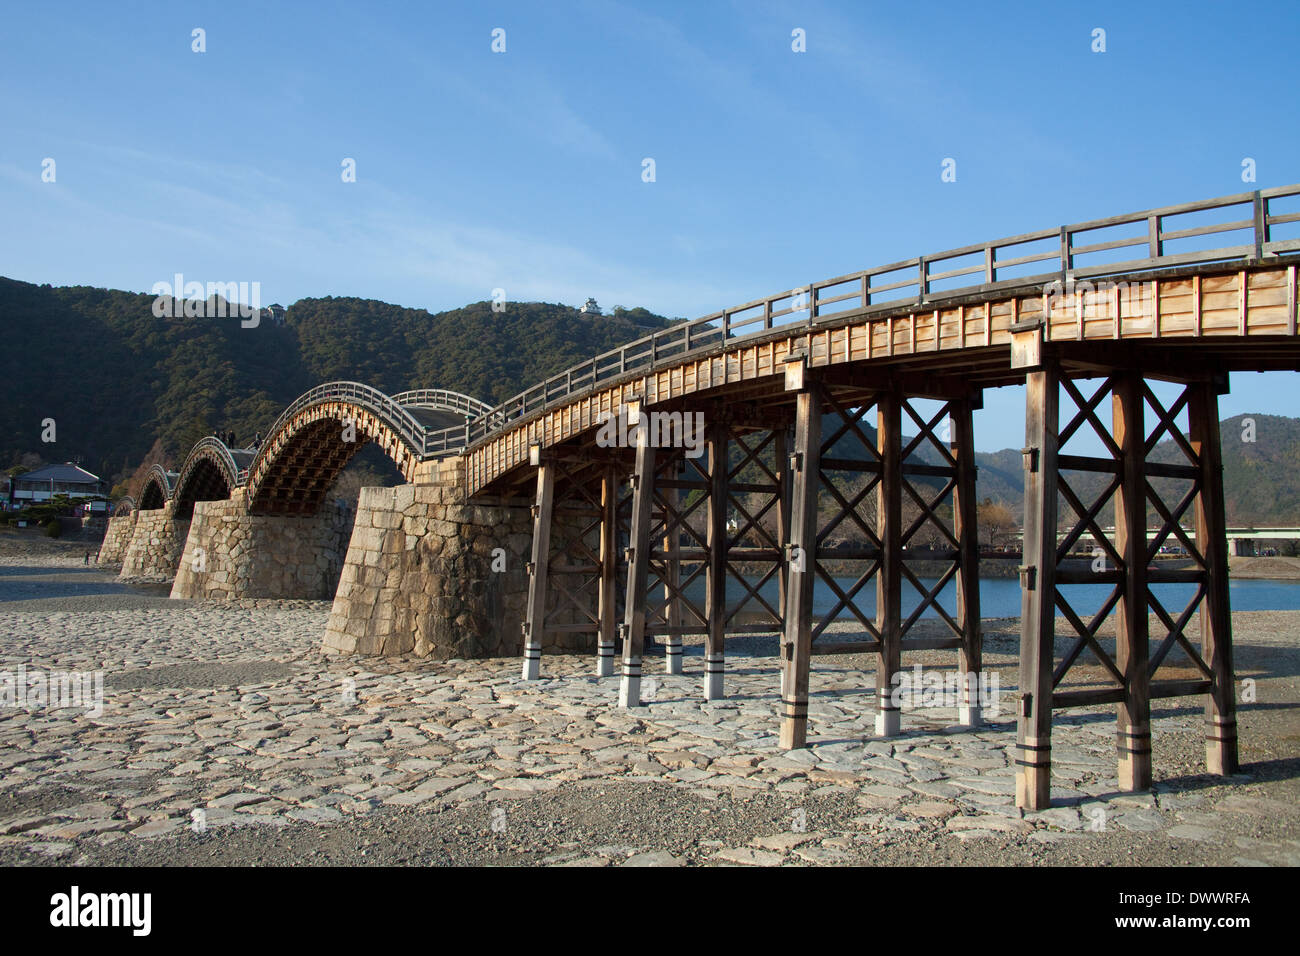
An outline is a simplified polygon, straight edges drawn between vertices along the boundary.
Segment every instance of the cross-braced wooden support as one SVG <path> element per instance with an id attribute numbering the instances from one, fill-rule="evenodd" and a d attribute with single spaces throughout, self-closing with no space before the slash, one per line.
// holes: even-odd
<path id="1" fill-rule="evenodd" d="M 1054 658 L 1057 497 L 1058 413 L 1059 369 L 1053 365 L 1026 375 L 1026 428 L 1023 537 L 1023 564 L 1020 574 L 1022 596 L 1019 683 L 1021 693 L 1017 737 L 1018 750 L 1017 803 L 1022 807 L 1041 809 L 1050 804 L 1050 746 Z"/>
<path id="2" fill-rule="evenodd" d="M 658 443 L 654 470 L 650 477 L 651 511 L 649 533 L 654 544 L 649 553 L 647 577 L 649 592 L 637 594 L 636 599 L 646 605 L 646 636 L 660 638 L 665 650 L 665 674 L 681 674 L 683 663 L 683 636 L 704 634 L 707 626 L 706 602 L 694 597 L 696 581 L 705 575 L 707 566 L 706 532 L 699 522 L 708 502 L 709 480 L 703 456 L 690 456 L 682 443 L 669 441 L 672 435 L 653 427 L 651 438 Z M 633 592 L 628 591 L 627 600 L 633 600 Z"/>
<path id="3" fill-rule="evenodd" d="M 1120 459 L 1119 483 L 1114 508 L 1115 546 L 1123 573 L 1122 595 L 1117 608 L 1115 666 L 1123 677 L 1124 692 L 1117 709 L 1118 780 L 1122 791 L 1148 790 L 1152 783 L 1147 595 L 1147 514 L 1145 464 L 1145 440 L 1143 383 L 1140 376 L 1129 372 L 1112 383 L 1113 437 Z"/>
<path id="4" fill-rule="evenodd" d="M 598 677 L 611 675 L 618 604 L 617 580 L 619 521 L 618 465 L 611 455 L 596 457 L 563 450 L 539 456 L 536 498 L 532 508 L 534 531 L 528 571 L 530 576 L 524 631 L 524 679 L 538 678 L 545 634 L 564 640 L 564 635 L 584 634 L 596 636 Z"/>
<path id="5" fill-rule="evenodd" d="M 1196 502 L 1196 544 L 1204 564 L 1205 603 L 1201 613 L 1202 637 L 1201 658 L 1209 666 L 1211 686 L 1206 705 L 1207 731 L 1207 769 L 1211 774 L 1232 775 L 1239 770 L 1237 729 L 1235 711 L 1235 679 L 1232 661 L 1231 623 L 1228 592 L 1229 580 L 1217 390 L 1213 382 L 1203 381 L 1189 386 L 1190 445 L 1199 466 L 1202 491 Z"/>
<path id="6" fill-rule="evenodd" d="M 1118 779 L 1121 790 L 1148 790 L 1152 782 L 1150 700 L 1207 693 L 1209 725 L 1208 762 L 1211 772 L 1232 773 L 1237 768 L 1226 551 L 1215 383 L 1207 378 L 1187 383 L 1167 409 L 1136 369 L 1114 369 L 1089 394 L 1050 357 L 1028 374 L 1024 549 L 1017 803 L 1038 810 L 1050 805 L 1051 719 L 1053 709 L 1109 703 L 1117 704 Z M 1063 587 L 1082 584 L 1110 584 L 1110 593 L 1086 622 Z M 1065 454 L 1070 439 L 1090 429 L 1108 454 L 1102 457 Z M 1167 607 L 1170 584 L 1195 584 L 1196 592 L 1175 617 Z M 1191 567 L 1174 567 L 1160 558 L 1162 547 L 1175 540 L 1189 556 Z M 1074 633 L 1059 659 L 1056 653 L 1056 618 L 1058 610 Z M 1198 652 L 1187 637 L 1187 626 L 1200 609 L 1203 644 Z M 1113 612 L 1116 632 L 1113 656 L 1106 648 L 1100 631 Z M 1060 394 L 1066 395 L 1077 410 L 1063 427 L 1059 427 Z M 1114 531 L 1109 536 L 1102 526 L 1106 506 L 1114 507 Z M 1108 394 L 1112 411 L 1109 429 L 1097 414 Z M 1076 556 L 1079 541 L 1089 539 L 1095 546 L 1091 556 Z M 1197 526 L 1194 542 L 1181 523 L 1194 512 Z M 1097 666 L 1090 674 L 1078 666 L 1086 649 Z M 1058 526 L 1058 501 L 1063 502 L 1071 519 Z M 1187 411 L 1187 435 L 1177 421 Z M 1176 674 L 1157 681 L 1162 667 Z M 1153 613 L 1160 631 L 1151 635 Z"/>
<path id="7" fill-rule="evenodd" d="M 952 450 L 956 468 L 956 481 L 953 491 L 953 518 L 959 553 L 957 557 L 957 620 L 961 645 L 959 651 L 959 724 L 976 727 L 982 723 L 982 628 L 980 607 L 979 564 L 980 558 L 976 496 L 977 471 L 974 456 L 973 401 L 952 402 L 950 411 Z"/>
<path id="8" fill-rule="evenodd" d="M 531 555 L 527 615 L 523 624 L 524 638 L 523 680 L 537 680 L 540 674 L 542 625 L 545 617 L 550 549 L 550 535 L 554 495 L 555 465 L 550 463 L 543 463 L 538 466 L 536 499 L 532 509 L 534 526 Z"/>
<path id="9" fill-rule="evenodd" d="M 794 452 L 790 470 L 793 481 L 790 536 L 787 559 L 788 563 L 787 603 L 781 648 L 782 721 L 780 731 L 780 745 L 787 749 L 803 748 L 807 738 L 809 673 L 812 648 L 812 605 L 817 547 L 819 471 L 820 467 L 823 392 L 819 382 L 809 381 L 796 397 Z"/>
<path id="10" fill-rule="evenodd" d="M 877 400 L 877 437 L 881 466 L 881 476 L 877 488 L 878 537 L 880 544 L 880 570 L 877 576 L 877 624 L 880 648 L 876 672 L 876 736 L 886 737 L 898 735 L 901 727 L 901 712 L 894 693 L 901 667 L 903 557 L 902 552 L 902 482 L 901 401 L 897 393 L 884 393 Z"/>
<path id="11" fill-rule="evenodd" d="M 618 471 L 613 465 L 607 465 L 601 472 L 601 522 L 599 542 L 600 554 L 600 578 L 598 600 L 598 615 L 599 621 L 596 674 L 599 678 L 613 676 L 618 610 L 617 571 L 618 553 L 618 516 L 619 494 Z"/>
<path id="12" fill-rule="evenodd" d="M 680 549 L 683 543 L 683 534 L 671 521 L 665 520 L 664 524 L 666 531 L 663 541 L 662 573 L 665 628 L 664 632 L 665 674 L 681 675 L 683 663 L 683 610 L 680 595 L 682 590 Z M 664 491 L 665 514 L 681 512 L 681 491 L 674 489 Z"/>
<path id="13" fill-rule="evenodd" d="M 876 653 L 876 733 L 881 736 L 895 736 L 901 729 L 902 656 L 909 650 L 957 649 L 960 681 L 959 721 L 973 725 L 981 720 L 981 642 L 972 411 L 979 399 L 957 388 L 938 400 L 938 410 L 927 418 L 896 384 L 884 381 L 878 389 L 832 387 L 807 378 L 797 401 L 816 390 L 820 407 L 816 454 L 799 442 L 812 440 L 796 426 L 790 547 L 783 669 L 786 741 L 805 739 L 807 669 L 801 661 L 799 613 L 811 615 L 807 654 Z M 805 573 L 834 597 L 827 612 L 812 615 L 811 597 L 797 609 L 795 554 L 803 556 Z M 950 636 L 909 636 L 927 611 L 947 625 Z M 864 639 L 820 639 L 840 618 L 861 629 Z M 934 582 L 924 581 L 906 561 L 917 558 L 942 568 Z M 809 538 L 796 540 L 800 507 L 811 507 Z M 940 598 L 951 583 L 955 592 L 955 615 Z M 861 597 L 875 584 L 875 614 Z M 869 436 L 865 423 L 874 408 L 875 436 Z M 944 438 L 940 424 L 947 419 L 952 434 Z"/>
<path id="14" fill-rule="evenodd" d="M 726 589 L 728 537 L 727 527 L 728 443 L 727 427 L 723 422 L 714 421 L 705 426 L 709 473 L 707 525 L 706 615 L 708 629 L 706 635 L 703 693 L 705 700 L 722 700 L 725 668 Z"/>
<path id="15" fill-rule="evenodd" d="M 641 706 L 641 672 L 647 617 L 645 596 L 648 582 L 652 530 L 651 526 L 656 457 L 656 449 L 644 431 L 639 431 L 634 470 L 632 476 L 633 500 L 629 550 L 627 594 L 623 627 L 623 650 L 619 705 L 623 707 Z"/>

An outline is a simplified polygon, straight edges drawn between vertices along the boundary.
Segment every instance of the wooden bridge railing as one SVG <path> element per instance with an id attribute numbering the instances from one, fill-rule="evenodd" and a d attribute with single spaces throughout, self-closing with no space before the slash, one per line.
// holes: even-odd
<path id="1" fill-rule="evenodd" d="M 277 434 L 284 425 L 302 410 L 314 405 L 333 401 L 344 402 L 366 409 L 383 418 L 415 452 L 425 458 L 427 429 L 408 409 L 384 392 L 362 383 L 344 381 L 327 383 L 317 386 L 300 396 L 282 412 L 267 432 L 268 439 Z M 258 450 L 259 457 L 272 443 L 267 439 Z"/>
<path id="2" fill-rule="evenodd" d="M 188 463 L 198 453 L 204 449 L 211 449 L 216 456 L 221 459 L 227 474 L 231 476 L 237 486 L 246 482 L 248 471 L 239 467 L 235 461 L 229 447 L 220 439 L 214 436 L 205 436 L 192 448 L 180 473 L 184 474 Z"/>
<path id="3" fill-rule="evenodd" d="M 384 416 L 423 459 L 461 452 L 511 425 L 629 373 L 642 372 L 737 339 L 760 336 L 776 328 L 802 322 L 812 328 L 847 316 L 895 310 L 904 304 L 935 307 L 964 296 L 1052 282 L 1122 275 L 1200 263 L 1251 261 L 1300 250 L 1300 238 L 1273 238 L 1274 226 L 1300 223 L 1300 188 L 1298 184 L 1148 210 L 1037 231 L 914 258 L 811 283 L 663 329 L 559 373 L 494 407 L 466 395 L 442 389 L 411 390 L 392 396 L 358 382 L 325 383 L 299 397 L 278 418 L 268 434 L 273 434 L 300 409 L 327 400 L 346 400 Z M 442 408 L 467 415 L 467 424 L 429 430 L 407 410 L 418 406 Z M 1297 200 L 1291 209 L 1274 207 L 1277 200 Z M 1237 241 L 1228 245 L 1212 244 L 1234 234 Z M 241 484 L 247 479 L 248 469 L 237 470 Z"/>
<path id="4" fill-rule="evenodd" d="M 739 338 L 762 335 L 775 328 L 802 321 L 811 326 L 830 323 L 849 315 L 895 310 L 903 303 L 937 307 L 961 296 L 1052 282 L 1130 274 L 1178 266 L 1225 261 L 1254 261 L 1300 249 L 1300 238 L 1273 239 L 1273 227 L 1300 222 L 1300 201 L 1291 209 L 1273 207 L 1277 200 L 1300 199 L 1300 183 L 1148 210 L 1032 232 L 918 257 L 812 283 L 670 327 L 603 354 L 549 378 L 493 408 L 466 425 L 427 433 L 427 455 L 463 449 L 488 439 L 495 432 L 607 381 Z M 1227 245 L 1212 244 L 1234 233 L 1237 241 Z"/>
<path id="5" fill-rule="evenodd" d="M 488 414 L 492 411 L 492 405 L 462 393 L 444 389 L 417 389 L 401 392 L 390 397 L 398 405 L 410 407 L 420 407 L 459 413 L 472 417 L 478 417 Z"/>

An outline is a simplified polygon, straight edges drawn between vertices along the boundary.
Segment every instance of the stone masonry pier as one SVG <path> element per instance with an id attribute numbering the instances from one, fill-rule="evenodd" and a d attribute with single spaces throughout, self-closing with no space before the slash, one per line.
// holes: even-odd
<path id="1" fill-rule="evenodd" d="M 239 488 L 230 499 L 197 502 L 171 593 L 172 598 L 219 600 L 265 598 L 331 599 L 343 564 L 350 530 L 350 510 L 339 503 L 327 504 L 315 515 L 263 515 L 249 514 L 243 488 Z"/>
<path id="2" fill-rule="evenodd" d="M 439 659 L 511 656 L 520 653 L 528 587 L 527 565 L 532 541 L 530 502 L 520 499 L 478 497 L 471 505 L 464 500 L 462 458 L 424 465 L 416 484 L 362 490 L 351 541 L 323 642 L 326 653 L 399 655 L 407 653 Z M 564 632 L 553 635 L 549 650 L 594 651 L 595 634 Z"/>
<path id="3" fill-rule="evenodd" d="M 127 514 L 110 517 L 96 560 L 99 565 L 121 565 L 132 539 L 139 514 L 139 510 L 133 510 Z"/>
<path id="4" fill-rule="evenodd" d="M 121 577 L 156 577 L 173 578 L 183 550 L 190 525 L 190 521 L 178 521 L 173 516 L 173 502 L 162 508 L 138 511 L 130 541 L 122 558 Z"/>

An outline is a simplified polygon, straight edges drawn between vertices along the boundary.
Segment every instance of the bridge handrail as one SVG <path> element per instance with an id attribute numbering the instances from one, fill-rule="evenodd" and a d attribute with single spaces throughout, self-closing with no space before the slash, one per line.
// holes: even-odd
<path id="1" fill-rule="evenodd" d="M 761 336 L 776 327 L 801 322 L 812 328 L 850 315 L 894 309 L 911 299 L 917 306 L 934 306 L 978 292 L 1076 279 L 1091 278 L 1217 261 L 1259 261 L 1265 256 L 1300 251 L 1300 239 L 1271 240 L 1271 226 L 1300 221 L 1300 212 L 1273 212 L 1270 200 L 1300 196 L 1300 183 L 1152 209 L 1017 235 L 921 256 L 815 282 L 713 313 L 651 334 L 568 369 L 504 401 L 465 426 L 427 433 L 432 443 L 451 441 L 454 432 L 464 435 L 463 445 L 471 447 L 511 424 L 601 383 L 733 340 Z M 1250 204 L 1249 218 L 1166 230 L 1164 219 Z M 1165 243 L 1248 230 L 1253 234 L 1250 242 L 1208 249 L 1168 252 Z M 1077 235 L 1145 222 L 1146 233 L 1077 244 Z M 1146 257 L 1080 265 L 1078 259 L 1145 245 Z M 1049 262 L 1051 271 L 999 277 L 999 272 Z M 978 275 L 983 280 L 937 291 L 932 284 Z M 974 260 L 936 273 L 934 265 L 968 257 Z M 1052 249 L 1022 248 L 1055 240 Z M 880 294 L 909 289 L 915 290 L 881 300 Z M 821 312 L 828 306 L 857 301 L 831 312 Z M 1015 251 L 1020 254 L 1000 258 L 1001 251 Z"/>
<path id="2" fill-rule="evenodd" d="M 488 403 L 459 392 L 445 389 L 417 389 L 406 391 L 390 396 L 393 401 L 400 405 L 408 407 L 423 407 L 458 412 L 473 417 L 485 415 L 492 411 L 492 406 Z"/>
<path id="3" fill-rule="evenodd" d="M 213 449 L 227 469 L 227 473 L 233 477 L 237 485 L 246 480 L 246 470 L 241 470 L 236 464 L 228 446 L 218 438 L 209 435 L 202 438 L 195 444 L 187 456 L 178 473 L 178 488 L 179 486 L 179 477 L 185 475 L 187 467 L 196 454 L 207 447 Z M 241 481 L 241 473 L 245 477 Z"/>
<path id="4" fill-rule="evenodd" d="M 249 468 L 244 470 L 245 476 L 255 468 L 264 451 L 270 447 L 270 439 L 295 415 L 306 408 L 329 401 L 347 401 L 367 409 L 385 418 L 422 458 L 424 454 L 426 428 L 409 411 L 384 392 L 362 383 L 347 381 L 336 381 L 316 386 L 297 398 L 275 420 Z"/>
<path id="5" fill-rule="evenodd" d="M 157 473 L 161 478 L 162 488 L 166 499 L 170 500 L 174 494 L 176 481 L 179 477 L 179 472 L 169 472 L 159 463 L 154 463 L 146 474 L 145 485 L 147 485 L 149 480 L 148 476 Z"/>

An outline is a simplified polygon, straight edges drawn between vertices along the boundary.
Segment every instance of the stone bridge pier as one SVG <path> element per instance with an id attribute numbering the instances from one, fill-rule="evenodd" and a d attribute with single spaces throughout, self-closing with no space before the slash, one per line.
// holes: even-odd
<path id="1" fill-rule="evenodd" d="M 132 540 L 139 511 L 134 509 L 128 513 L 110 517 L 96 560 L 98 565 L 122 565 L 127 550 Z"/>
<path id="2" fill-rule="evenodd" d="M 174 513 L 175 501 L 168 501 L 163 507 L 136 511 L 129 543 L 124 549 L 120 577 L 157 577 L 170 578 L 175 575 L 190 527 L 190 520 L 178 520 Z"/>
<path id="3" fill-rule="evenodd" d="M 175 574 L 171 598 L 226 600 L 245 598 L 328 599 L 334 595 L 351 529 L 351 509 L 338 502 L 324 504 L 316 514 L 298 515 L 250 514 L 244 488 L 236 488 L 229 499 L 194 502 L 192 519 Z"/>
<path id="4" fill-rule="evenodd" d="M 407 654 L 438 659 L 504 656 L 520 654 L 527 603 L 532 532 L 531 502 L 526 499 L 482 496 L 467 502 L 462 457 L 420 463 L 413 483 L 391 488 L 363 488 L 351 539 L 322 647 L 326 653 L 399 655 Z M 593 651 L 596 635 L 575 630 L 548 634 L 551 651 Z"/>

